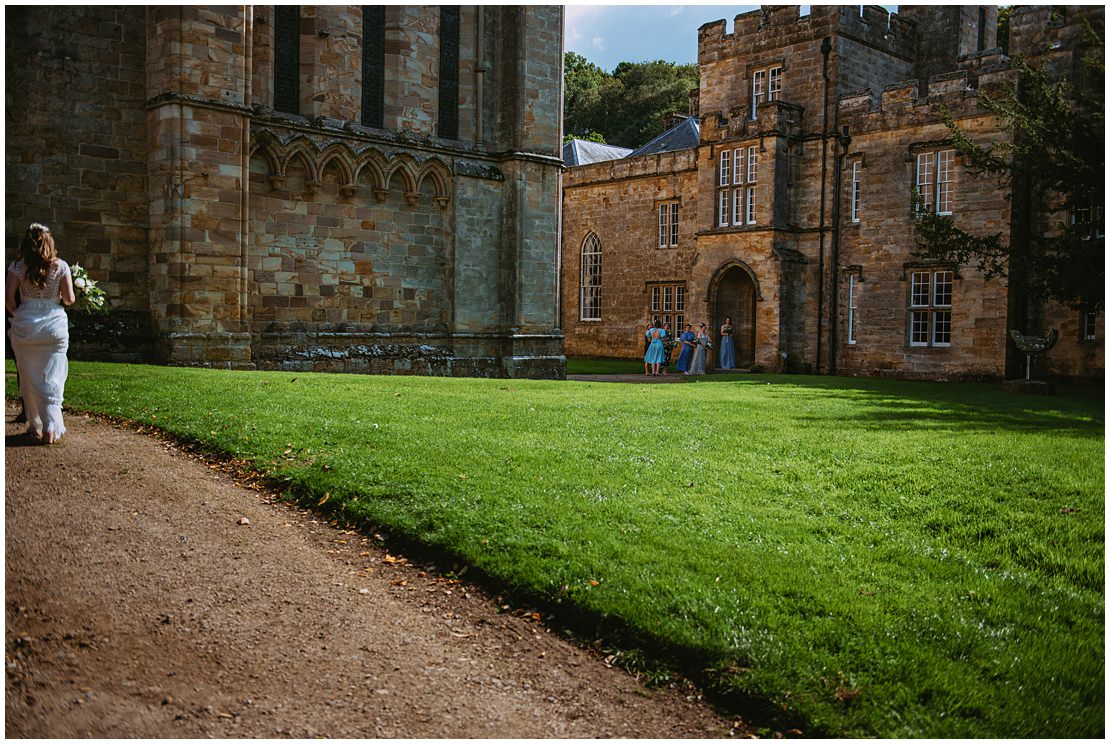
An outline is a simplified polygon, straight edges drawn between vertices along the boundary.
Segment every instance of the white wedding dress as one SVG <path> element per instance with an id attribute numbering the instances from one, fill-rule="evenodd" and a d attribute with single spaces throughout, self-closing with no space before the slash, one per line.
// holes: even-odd
<path id="1" fill-rule="evenodd" d="M 65 261 L 56 258 L 43 287 L 34 286 L 26 277 L 26 268 L 20 259 L 8 269 L 15 276 L 8 278 L 19 282 L 20 303 L 13 316 L 9 333 L 18 368 L 20 394 L 31 434 L 37 438 L 60 438 L 65 432 L 61 409 L 68 370 L 67 354 L 69 341 L 68 318 L 60 299 L 60 284 L 71 269 Z"/>

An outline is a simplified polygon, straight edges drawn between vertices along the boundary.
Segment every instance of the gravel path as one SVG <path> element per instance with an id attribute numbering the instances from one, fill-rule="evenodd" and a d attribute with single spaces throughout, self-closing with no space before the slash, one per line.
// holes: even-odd
<path id="1" fill-rule="evenodd" d="M 494 597 L 388 552 L 374 536 L 339 530 L 264 494 L 238 486 L 227 475 L 160 439 L 105 421 L 68 413 L 66 438 L 53 448 L 30 446 L 8 405 L 6 431 L 6 733 L 8 737 L 186 738 L 209 737 L 566 738 L 591 737 L 701 738 L 743 734 L 684 689 L 651 690 L 589 653 L 552 634 L 531 617 L 499 611 Z"/>

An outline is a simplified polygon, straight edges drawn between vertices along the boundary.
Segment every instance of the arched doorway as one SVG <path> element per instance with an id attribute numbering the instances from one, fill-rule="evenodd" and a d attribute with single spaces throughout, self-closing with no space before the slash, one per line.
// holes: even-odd
<path id="1" fill-rule="evenodd" d="M 719 330 L 726 317 L 731 317 L 733 322 L 733 337 L 735 349 L 735 362 L 737 367 L 751 366 L 755 359 L 755 304 L 758 292 L 755 283 L 750 273 L 740 266 L 734 265 L 724 270 L 717 283 L 714 315 L 715 321 L 712 336 L 719 347 Z"/>

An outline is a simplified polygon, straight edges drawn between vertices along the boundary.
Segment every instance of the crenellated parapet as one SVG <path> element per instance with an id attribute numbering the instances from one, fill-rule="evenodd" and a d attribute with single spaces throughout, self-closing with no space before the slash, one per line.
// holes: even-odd
<path id="1" fill-rule="evenodd" d="M 697 148 L 691 148 L 629 158 L 624 158 L 585 165 L 576 166 L 565 171 L 563 179 L 564 189 L 596 183 L 605 183 L 623 180 L 658 176 L 665 177 L 677 172 L 688 171 L 695 171 L 697 167 Z"/>
<path id="2" fill-rule="evenodd" d="M 916 52 L 917 30 L 915 23 L 896 13 L 889 13 L 884 7 L 876 5 L 858 6 L 826 6 L 819 8 L 818 13 L 836 13 L 839 34 L 885 53 L 906 59 L 912 58 Z"/>
<path id="3" fill-rule="evenodd" d="M 774 101 L 759 107 L 756 118 L 749 118 L 747 108 L 743 106 L 734 106 L 726 112 L 713 112 L 701 118 L 701 139 L 703 143 L 721 142 L 763 136 L 798 137 L 802 135 L 805 111 L 803 107 L 781 101 Z"/>
<path id="4" fill-rule="evenodd" d="M 945 111 L 956 117 L 970 116 L 985 112 L 979 102 L 979 92 L 996 90 L 1001 86 L 1014 84 L 1017 74 L 1007 66 L 1000 66 L 974 73 L 962 69 L 931 77 L 928 81 L 908 80 L 887 85 L 877 96 L 871 89 L 851 92 L 840 97 L 838 101 L 838 120 L 841 125 L 847 125 L 852 132 L 878 131 L 940 120 Z"/>

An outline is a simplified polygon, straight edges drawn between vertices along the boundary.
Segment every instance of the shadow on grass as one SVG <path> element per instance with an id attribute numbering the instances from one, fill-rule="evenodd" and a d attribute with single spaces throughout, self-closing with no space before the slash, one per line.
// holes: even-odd
<path id="1" fill-rule="evenodd" d="M 880 430 L 917 430 L 926 429 L 972 431 L 1051 432 L 1085 438 L 1104 437 L 1104 387 L 1100 385 L 1064 385 L 1055 396 L 1037 396 L 1005 392 L 998 383 L 950 383 L 859 378 L 767 375 L 721 375 L 707 377 L 697 383 L 715 385 L 774 386 L 768 397 L 794 398 L 818 394 L 825 400 L 840 400 L 847 404 L 835 414 L 802 416 L 800 420 L 823 426 L 855 427 Z"/>

